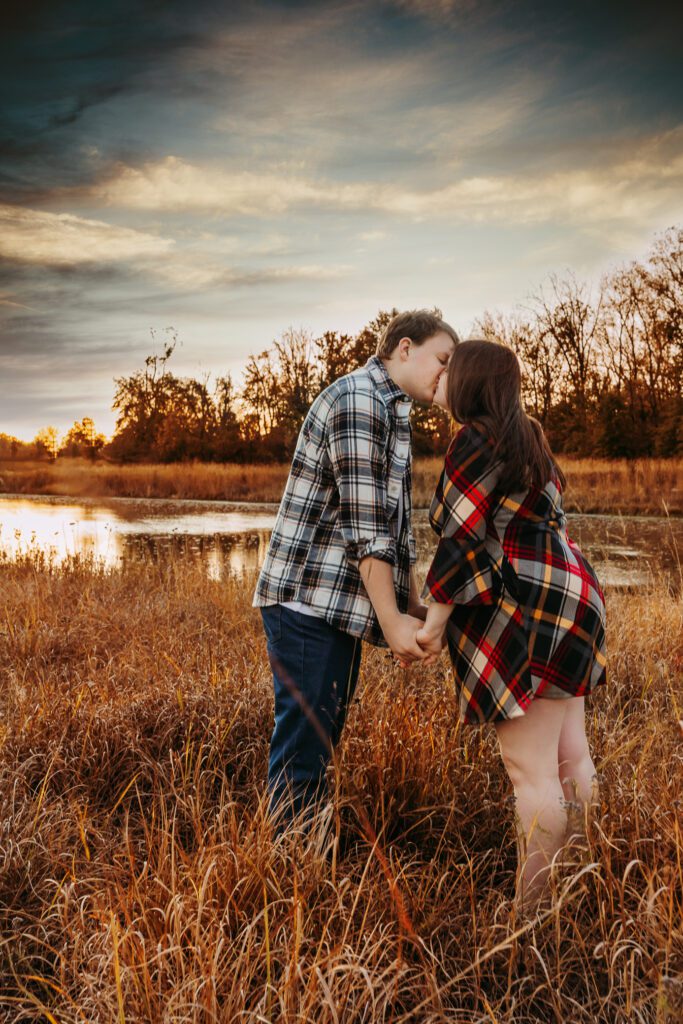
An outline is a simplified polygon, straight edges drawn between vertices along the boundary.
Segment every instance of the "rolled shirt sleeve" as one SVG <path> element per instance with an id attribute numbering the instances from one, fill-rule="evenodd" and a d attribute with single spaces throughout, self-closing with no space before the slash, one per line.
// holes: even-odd
<path id="1" fill-rule="evenodd" d="M 437 487 L 430 511 L 430 521 L 440 538 L 426 581 L 422 596 L 444 604 L 490 604 L 500 592 L 499 575 L 492 562 L 485 543 L 490 516 L 497 500 L 494 491 L 499 474 L 500 463 L 493 460 L 491 444 L 477 428 L 466 426 L 461 429 L 447 452 L 443 474 Z"/>
<path id="2" fill-rule="evenodd" d="M 387 497 L 386 488 L 387 467 L 386 458 L 386 439 L 389 426 L 388 411 L 383 401 L 375 394 L 359 389 L 342 393 L 336 399 L 328 420 L 327 447 L 332 470 L 339 495 L 339 525 L 349 562 L 357 567 L 362 558 L 371 556 L 395 565 L 397 560 L 396 543 L 390 532 L 386 512 Z"/>

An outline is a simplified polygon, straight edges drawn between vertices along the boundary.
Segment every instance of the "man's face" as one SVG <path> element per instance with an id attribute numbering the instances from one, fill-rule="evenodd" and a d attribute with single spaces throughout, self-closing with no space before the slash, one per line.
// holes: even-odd
<path id="1" fill-rule="evenodd" d="M 401 376 L 400 385 L 410 397 L 421 403 L 430 405 L 434 399 L 440 379 L 446 372 L 449 359 L 455 347 L 454 341 L 448 333 L 439 331 L 419 345 L 410 342 L 406 346 L 406 339 L 399 343 L 401 360 L 400 365 Z"/>

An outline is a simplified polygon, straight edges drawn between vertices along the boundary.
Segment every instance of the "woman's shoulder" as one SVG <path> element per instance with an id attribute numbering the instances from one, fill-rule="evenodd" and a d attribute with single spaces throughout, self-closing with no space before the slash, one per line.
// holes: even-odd
<path id="1" fill-rule="evenodd" d="M 454 458 L 461 458 L 476 454 L 491 457 L 494 445 L 492 440 L 481 425 L 474 423 L 466 423 L 461 426 L 451 439 L 447 452 L 447 459 Z"/>
<path id="2" fill-rule="evenodd" d="M 452 439 L 445 457 L 445 472 L 452 482 L 467 480 L 473 482 L 488 476 L 492 469 L 497 467 L 499 460 L 494 461 L 493 450 L 494 444 L 484 429 L 477 424 L 469 423 L 461 427 Z"/>

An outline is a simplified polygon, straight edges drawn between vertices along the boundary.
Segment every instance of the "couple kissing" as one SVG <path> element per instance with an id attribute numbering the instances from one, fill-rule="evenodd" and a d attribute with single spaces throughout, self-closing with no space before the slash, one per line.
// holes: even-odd
<path id="1" fill-rule="evenodd" d="M 385 328 L 374 356 L 362 367 L 337 379 L 315 399 L 305 418 L 254 599 L 262 615 L 274 685 L 275 711 L 268 770 L 270 808 L 279 831 L 312 811 L 326 796 L 325 771 L 339 740 L 358 679 L 363 641 L 389 649 L 400 665 L 432 664 L 447 647 L 462 724 L 495 727 L 503 762 L 514 789 L 519 839 L 518 898 L 534 903 L 544 891 L 553 859 L 565 841 L 572 806 L 584 815 L 596 799 L 596 775 L 585 733 L 584 698 L 605 681 L 604 597 L 592 567 L 568 535 L 561 496 L 565 482 L 540 425 L 522 409 L 520 364 L 511 348 L 488 340 L 462 340 L 436 311 L 418 310 L 397 314 Z M 436 543 L 425 583 L 421 589 L 415 574 L 416 549 L 411 520 L 411 410 L 413 402 L 446 408 L 456 426 L 429 512 Z"/>

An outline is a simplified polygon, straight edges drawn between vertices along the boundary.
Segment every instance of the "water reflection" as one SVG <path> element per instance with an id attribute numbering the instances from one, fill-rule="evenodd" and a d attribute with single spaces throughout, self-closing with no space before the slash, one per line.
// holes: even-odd
<path id="1" fill-rule="evenodd" d="M 239 574 L 246 571 L 258 569 L 264 560 L 270 536 L 270 529 L 251 530 L 246 533 L 203 535 L 183 534 L 147 534 L 120 536 L 119 541 L 119 553 L 118 564 L 122 565 L 129 561 L 150 560 L 155 562 L 171 557 L 179 557 L 202 561 L 211 579 L 222 579 L 228 573 Z"/>
<path id="2" fill-rule="evenodd" d="M 157 559 L 174 555 L 202 559 L 212 577 L 219 578 L 225 573 L 255 569 L 262 563 L 275 518 L 273 510 L 245 511 L 242 505 L 233 510 L 223 503 L 218 511 L 210 503 L 151 501 L 142 502 L 113 499 L 100 503 L 80 503 L 40 498 L 0 499 L 0 547 L 10 559 L 30 550 L 38 550 L 56 563 L 71 555 L 91 556 L 106 568 L 120 566 L 130 559 Z M 186 512 L 185 504 L 194 510 Z"/>
<path id="3" fill-rule="evenodd" d="M 276 509 L 272 506 L 247 506 L 235 503 L 123 499 L 87 500 L 40 497 L 0 498 L 0 547 L 10 559 L 30 549 L 38 550 L 57 563 L 69 555 L 90 555 L 106 567 L 121 566 L 130 560 L 163 559 L 173 555 L 202 561 L 212 579 L 258 568 L 264 559 Z M 603 584 L 610 586 L 640 586 L 664 571 L 679 586 L 681 581 L 679 554 L 683 541 L 683 519 L 579 515 L 569 517 L 569 531 L 593 562 Z M 415 515 L 415 530 L 418 547 L 418 577 L 425 577 L 435 540 L 424 510 Z"/>

